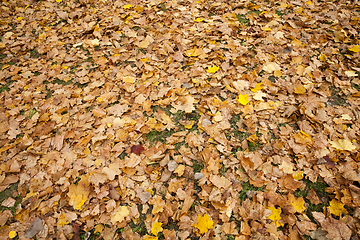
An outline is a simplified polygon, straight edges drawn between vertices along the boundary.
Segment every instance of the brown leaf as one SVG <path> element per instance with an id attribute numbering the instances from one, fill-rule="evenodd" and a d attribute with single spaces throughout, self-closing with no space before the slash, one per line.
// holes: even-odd
<path id="1" fill-rule="evenodd" d="M 131 153 L 136 153 L 134 154 L 141 155 L 139 154 L 145 150 L 143 146 L 141 145 L 133 145 L 131 148 Z"/>

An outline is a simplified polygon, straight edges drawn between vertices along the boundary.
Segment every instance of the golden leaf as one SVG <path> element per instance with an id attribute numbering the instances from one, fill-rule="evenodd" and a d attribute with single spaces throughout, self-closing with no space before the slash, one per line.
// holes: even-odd
<path id="1" fill-rule="evenodd" d="M 126 4 L 128 5 L 124 5 L 123 8 L 124 9 L 130 9 L 132 6 L 132 4 Z"/>
<path id="2" fill-rule="evenodd" d="M 17 232 L 14 231 L 10 231 L 8 236 L 10 237 L 8 238 L 12 238 L 11 239 L 16 237 L 17 236 Z"/>
<path id="3" fill-rule="evenodd" d="M 134 83 L 135 81 L 135 79 L 134 78 L 130 76 L 127 76 L 123 78 L 123 82 L 126 83 Z"/>
<path id="4" fill-rule="evenodd" d="M 282 223 L 278 221 L 281 220 L 281 215 L 280 217 L 281 211 L 281 207 L 277 208 L 276 209 L 273 205 L 272 207 L 268 207 L 268 209 L 272 211 L 272 214 L 267 218 L 273 221 L 273 223 L 274 221 L 277 227 L 285 225 Z"/>
<path id="5" fill-rule="evenodd" d="M 59 216 L 58 225 L 59 227 L 63 227 L 65 225 L 69 224 L 69 221 L 65 218 L 65 214 L 63 213 Z"/>
<path id="6" fill-rule="evenodd" d="M 241 93 L 238 97 L 238 102 L 243 105 L 245 105 L 249 103 L 249 98 L 247 94 L 243 95 Z"/>
<path id="7" fill-rule="evenodd" d="M 146 240 L 158 240 L 158 238 L 153 236 L 146 235 L 141 239 Z"/>
<path id="8" fill-rule="evenodd" d="M 338 150 L 344 150 L 351 151 L 356 149 L 356 147 L 352 144 L 350 140 L 342 139 L 338 139 L 334 141 L 330 141 L 331 147 L 332 147 Z"/>
<path id="9" fill-rule="evenodd" d="M 94 232 L 95 233 L 93 234 L 100 233 L 104 230 L 104 225 L 100 224 L 97 224 L 94 229 L 95 229 Z"/>
<path id="10" fill-rule="evenodd" d="M 127 206 L 119 206 L 115 211 L 115 212 L 111 217 L 111 221 L 114 225 L 117 222 L 122 222 L 125 218 L 126 217 L 130 215 L 130 213 Z"/>
<path id="11" fill-rule="evenodd" d="M 155 222 L 152 226 L 151 233 L 156 236 L 158 235 L 158 233 L 163 231 L 163 228 L 161 227 L 163 223 L 159 222 Z"/>
<path id="12" fill-rule="evenodd" d="M 360 52 L 360 45 L 356 45 L 348 49 L 349 50 L 356 53 Z"/>
<path id="13" fill-rule="evenodd" d="M 302 94 L 306 93 L 306 88 L 301 84 L 297 84 L 294 88 L 294 93 L 298 94 Z"/>
<path id="14" fill-rule="evenodd" d="M 204 19 L 202 18 L 197 18 L 193 21 L 200 22 L 204 21 Z"/>
<path id="15" fill-rule="evenodd" d="M 306 211 L 305 205 L 304 207 L 305 202 L 303 198 L 302 197 L 296 198 L 294 195 L 290 194 L 289 193 L 288 197 L 290 201 L 290 203 L 293 208 L 295 212 L 302 213 L 305 209 Z"/>
<path id="16" fill-rule="evenodd" d="M 198 229 L 201 235 L 202 234 L 207 233 L 209 229 L 213 228 L 213 222 L 209 217 L 206 213 L 204 216 L 197 215 L 197 221 L 198 223 L 191 225 Z"/>
<path id="17" fill-rule="evenodd" d="M 207 72 L 210 73 L 214 73 L 218 71 L 219 69 L 219 67 L 215 65 L 212 65 L 210 68 L 209 66 Z"/>
<path id="18" fill-rule="evenodd" d="M 335 215 L 336 216 L 340 216 L 342 212 L 343 213 L 345 214 L 348 213 L 346 209 L 344 208 L 344 204 L 341 203 L 334 199 L 330 202 L 330 206 L 328 208 L 330 212 L 331 213 Z"/>
<path id="19" fill-rule="evenodd" d="M 68 195 L 70 199 L 69 204 L 75 208 L 73 209 L 80 210 L 81 210 L 82 205 L 85 203 L 88 198 L 88 196 L 90 192 L 88 178 L 89 180 L 89 176 L 87 175 L 83 175 L 77 185 L 73 184 L 70 185 Z"/>
<path id="20" fill-rule="evenodd" d="M 250 90 L 255 93 L 263 89 L 262 85 L 261 87 L 262 83 L 257 83 L 255 87 L 252 89 Z"/>
<path id="21" fill-rule="evenodd" d="M 293 172 L 293 177 L 294 179 L 299 181 L 299 180 L 303 179 L 304 173 L 303 171 L 298 171 L 294 173 Z"/>
<path id="22" fill-rule="evenodd" d="M 263 70 L 269 73 L 273 73 L 272 72 L 280 70 L 280 66 L 276 63 L 274 62 L 271 62 L 267 63 L 265 66 L 264 64 Z"/>

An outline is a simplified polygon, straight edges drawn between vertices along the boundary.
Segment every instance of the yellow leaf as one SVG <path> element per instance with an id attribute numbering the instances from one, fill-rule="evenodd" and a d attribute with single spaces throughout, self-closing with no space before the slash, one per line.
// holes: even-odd
<path id="1" fill-rule="evenodd" d="M 141 239 L 146 240 L 158 240 L 158 238 L 153 236 L 146 235 Z"/>
<path id="2" fill-rule="evenodd" d="M 194 57 L 199 56 L 204 53 L 203 50 L 203 49 L 195 47 L 191 49 L 185 51 L 186 56 L 190 57 Z"/>
<path id="3" fill-rule="evenodd" d="M 212 65 L 210 68 L 209 66 L 207 72 L 210 73 L 214 73 L 218 71 L 219 69 L 219 67 L 215 65 Z"/>
<path id="4" fill-rule="evenodd" d="M 114 225 L 117 222 L 122 222 L 125 218 L 126 217 L 130 215 L 130 213 L 127 206 L 119 206 L 115 211 L 115 212 L 111 217 L 111 221 Z"/>
<path id="5" fill-rule="evenodd" d="M 255 93 L 258 91 L 262 90 L 264 88 L 260 86 L 263 84 L 261 83 L 257 83 L 255 87 L 252 89 L 250 90 Z"/>
<path id="6" fill-rule="evenodd" d="M 20 21 L 24 18 L 22 17 L 18 17 L 16 18 L 18 22 L 19 21 Z"/>
<path id="7" fill-rule="evenodd" d="M 352 47 L 348 49 L 348 50 L 352 51 L 356 53 L 360 52 L 360 45 L 356 45 Z"/>
<path id="8" fill-rule="evenodd" d="M 130 76 L 127 76 L 123 78 L 123 82 L 126 83 L 134 83 L 135 81 L 135 79 L 134 78 Z"/>
<path id="9" fill-rule="evenodd" d="M 267 63 L 265 66 L 264 64 L 263 70 L 269 73 L 273 73 L 272 72 L 280 70 L 280 66 L 276 63 L 274 62 L 271 62 Z"/>
<path id="10" fill-rule="evenodd" d="M 130 9 L 132 6 L 132 4 L 126 4 L 128 5 L 124 5 L 123 8 L 124 9 Z"/>
<path id="11" fill-rule="evenodd" d="M 156 236 L 158 235 L 158 233 L 163 231 L 163 228 L 161 227 L 163 223 L 159 222 L 155 222 L 152 226 L 151 233 Z"/>
<path id="12" fill-rule="evenodd" d="M 349 77 L 358 76 L 357 72 L 353 71 L 345 71 L 345 74 Z"/>
<path id="13" fill-rule="evenodd" d="M 65 214 L 63 213 L 59 216 L 58 225 L 59 227 L 63 227 L 65 225 L 69 224 L 69 221 L 65 218 Z"/>
<path id="14" fill-rule="evenodd" d="M 138 44 L 138 47 L 141 48 L 147 48 L 149 46 L 150 42 L 149 43 L 148 39 L 145 38 L 145 39 Z"/>
<path id="15" fill-rule="evenodd" d="M 69 67 L 65 65 L 62 65 L 62 69 L 68 69 Z"/>
<path id="16" fill-rule="evenodd" d="M 204 216 L 197 215 L 197 221 L 198 223 L 191 225 L 198 229 L 201 235 L 202 234 L 207 233 L 209 229 L 213 228 L 213 222 L 209 217 L 206 213 Z"/>
<path id="17" fill-rule="evenodd" d="M 302 197 L 296 198 L 294 195 L 290 194 L 289 194 L 288 198 L 289 198 L 291 206 L 292 206 L 295 212 L 302 213 L 305 209 L 306 211 L 305 205 L 304 207 L 305 202 L 303 198 Z"/>
<path id="18" fill-rule="evenodd" d="M 262 27 L 261 26 L 261 30 L 266 31 L 271 31 L 272 29 L 270 27 L 266 26 Z"/>
<path id="19" fill-rule="evenodd" d="M 352 144 L 350 140 L 342 139 L 336 139 L 338 140 L 330 141 L 331 147 L 332 147 L 338 150 L 344 150 L 351 151 L 356 149 L 356 147 Z"/>
<path id="20" fill-rule="evenodd" d="M 0 42 L 0 49 L 7 47 L 6 46 L 4 43 Z"/>
<path id="21" fill-rule="evenodd" d="M 297 84 L 294 88 L 294 93 L 298 94 L 302 94 L 306 93 L 306 88 L 301 84 Z"/>
<path id="22" fill-rule="evenodd" d="M 17 236 L 17 232 L 13 231 L 10 231 L 9 234 L 9 238 L 15 238 Z"/>
<path id="23" fill-rule="evenodd" d="M 281 211 L 281 207 L 277 208 L 276 209 L 273 205 L 272 207 L 268 207 L 272 212 L 272 214 L 267 218 L 273 221 L 273 223 L 274 221 L 277 227 L 285 225 L 282 223 L 278 221 L 281 220 L 281 215 L 280 217 Z"/>
<path id="24" fill-rule="evenodd" d="M 298 171 L 294 173 L 293 172 L 293 177 L 294 179 L 299 181 L 299 180 L 303 179 L 304 173 L 303 171 Z"/>
<path id="25" fill-rule="evenodd" d="M 238 97 L 238 102 L 243 105 L 245 105 L 249 103 L 249 98 L 247 94 L 243 95 L 241 93 Z"/>
<path id="26" fill-rule="evenodd" d="M 293 42 L 294 45 L 297 46 L 301 46 L 301 44 L 302 44 L 300 40 L 296 39 L 294 39 Z"/>
<path id="27" fill-rule="evenodd" d="M 94 234 L 99 233 L 101 233 L 104 229 L 104 225 L 100 224 L 97 224 L 95 227 Z"/>
<path id="28" fill-rule="evenodd" d="M 202 18 L 197 18 L 193 21 L 200 22 L 204 21 L 204 19 Z"/>
<path id="29" fill-rule="evenodd" d="M 61 2 L 63 1 L 61 0 L 56 0 L 56 2 L 60 3 Z"/>
<path id="30" fill-rule="evenodd" d="M 325 62 L 327 58 L 326 55 L 322 54 L 319 56 L 319 58 L 320 60 L 324 62 Z"/>
<path id="31" fill-rule="evenodd" d="M 330 206 L 328 208 L 330 212 L 331 213 L 335 215 L 336 216 L 340 216 L 342 212 L 343 213 L 345 214 L 348 213 L 346 209 L 344 208 L 344 204 L 341 203 L 334 199 L 330 202 Z"/>
<path id="32" fill-rule="evenodd" d="M 70 205 L 74 207 L 74 209 L 79 210 L 81 210 L 82 205 L 85 203 L 88 198 L 90 192 L 88 178 L 89 180 L 89 176 L 87 175 L 83 175 L 77 185 L 73 184 L 70 185 L 68 195 L 70 199 L 69 202 Z"/>
<path id="33" fill-rule="evenodd" d="M 312 1 L 308 1 L 304 3 L 308 4 L 306 5 L 313 5 Z"/>

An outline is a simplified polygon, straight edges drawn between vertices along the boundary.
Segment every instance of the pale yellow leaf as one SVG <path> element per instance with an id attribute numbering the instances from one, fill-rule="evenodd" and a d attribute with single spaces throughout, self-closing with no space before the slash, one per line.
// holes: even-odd
<path id="1" fill-rule="evenodd" d="M 263 70 L 269 73 L 273 73 L 272 72 L 280 70 L 280 66 L 276 63 L 274 62 L 270 62 L 268 63 L 263 66 Z"/>
<path id="2" fill-rule="evenodd" d="M 342 139 L 336 139 L 338 140 L 330 141 L 331 147 L 332 147 L 338 150 L 342 150 L 345 151 L 343 150 L 351 151 L 356 149 L 356 147 L 352 144 L 350 140 Z"/>

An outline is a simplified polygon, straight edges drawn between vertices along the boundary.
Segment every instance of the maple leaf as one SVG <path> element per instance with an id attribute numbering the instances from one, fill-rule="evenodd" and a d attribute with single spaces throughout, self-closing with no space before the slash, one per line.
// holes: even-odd
<path id="1" fill-rule="evenodd" d="M 263 70 L 269 73 L 273 73 L 272 72 L 280 70 L 280 66 L 276 63 L 274 62 L 271 62 L 267 63 L 267 64 L 263 66 Z"/>
<path id="2" fill-rule="evenodd" d="M 17 232 L 14 231 L 10 231 L 8 236 L 10 237 L 8 238 L 12 238 L 11 239 L 16 237 L 17 236 Z"/>
<path id="3" fill-rule="evenodd" d="M 151 233 L 156 236 L 158 235 L 158 233 L 163 231 L 163 228 L 161 227 L 163 223 L 159 222 L 155 222 L 152 226 Z"/>
<path id="4" fill-rule="evenodd" d="M 90 193 L 89 184 L 89 180 L 88 182 L 89 176 L 87 175 L 83 175 L 77 185 L 73 184 L 70 185 L 68 195 L 70 199 L 69 204 L 75 208 L 73 209 L 80 210 L 81 210 L 81 208 L 86 201 L 87 201 L 89 193 Z"/>
<path id="5" fill-rule="evenodd" d="M 354 46 L 348 49 L 349 50 L 356 53 L 360 52 L 360 45 L 354 45 Z"/>
<path id="6" fill-rule="evenodd" d="M 238 102 L 243 105 L 245 105 L 249 103 L 249 98 L 247 94 L 243 95 L 241 93 L 238 97 Z"/>
<path id="7" fill-rule="evenodd" d="M 207 233 L 209 229 L 213 228 L 213 222 L 206 213 L 204 216 L 198 215 L 197 217 L 197 221 L 198 223 L 191 225 L 198 229 L 201 235 L 202 234 Z"/>
<path id="8" fill-rule="evenodd" d="M 305 205 L 304 207 L 305 202 L 303 198 L 302 197 L 296 198 L 294 195 L 290 194 L 288 196 L 289 201 L 290 199 L 290 204 L 293 208 L 295 212 L 302 213 L 305 209 L 306 211 Z"/>
<path id="9" fill-rule="evenodd" d="M 345 151 L 343 150 L 351 151 L 356 149 L 356 147 L 352 144 L 350 140 L 342 139 L 336 139 L 338 140 L 330 141 L 331 147 L 332 147 L 338 150 L 342 150 Z"/>
<path id="10" fill-rule="evenodd" d="M 272 211 L 272 214 L 267 218 L 273 221 L 273 223 L 274 221 L 277 227 L 284 226 L 284 224 L 278 221 L 281 220 L 281 216 L 280 216 L 282 209 L 281 211 L 281 207 L 277 208 L 276 208 L 273 206 L 267 208 Z"/>
<path id="11" fill-rule="evenodd" d="M 69 224 L 69 221 L 65 218 L 65 214 L 63 212 L 59 217 L 58 223 L 57 223 L 59 227 L 63 227 L 65 225 Z"/>
<path id="12" fill-rule="evenodd" d="M 344 208 L 344 204 L 343 204 L 340 202 L 334 199 L 332 199 L 331 203 L 330 201 L 330 206 L 328 208 L 330 212 L 331 213 L 335 215 L 335 216 L 339 216 L 343 213 L 346 214 L 348 213 L 346 209 Z"/>
<path id="13" fill-rule="evenodd" d="M 212 67 L 208 67 L 207 72 L 210 73 L 214 73 L 218 71 L 219 69 L 219 67 L 215 65 L 210 66 Z"/>
<path id="14" fill-rule="evenodd" d="M 255 93 L 263 89 L 262 85 L 261 87 L 262 83 L 257 83 L 255 87 L 252 89 L 250 90 Z"/>
<path id="15" fill-rule="evenodd" d="M 111 217 L 111 221 L 114 225 L 117 222 L 122 222 L 125 218 L 126 217 L 130 215 L 130 211 L 129 211 L 127 206 L 119 206 L 114 212 L 112 216 Z"/>

